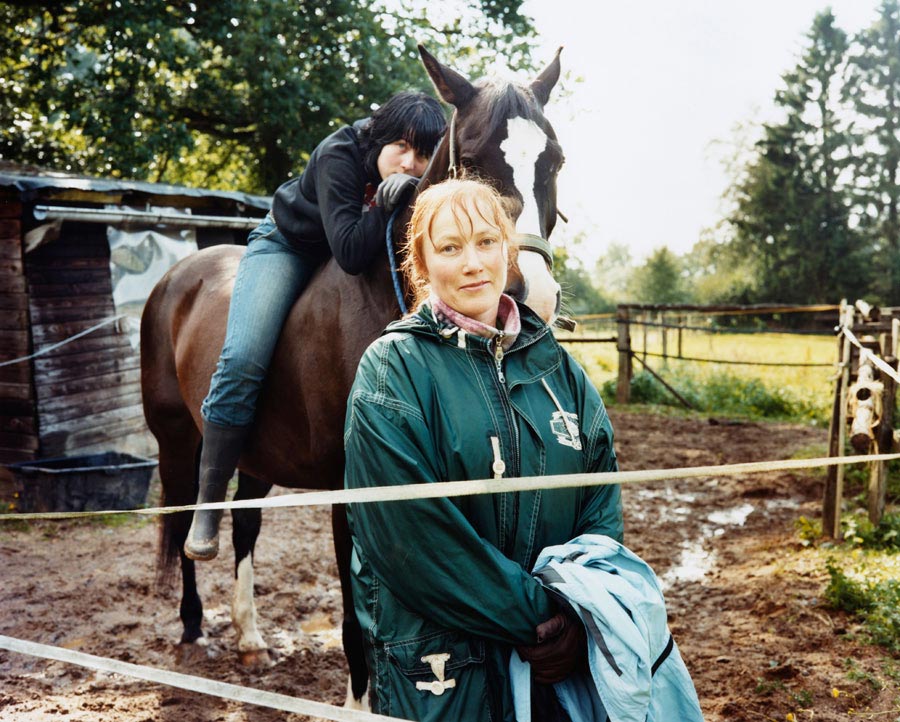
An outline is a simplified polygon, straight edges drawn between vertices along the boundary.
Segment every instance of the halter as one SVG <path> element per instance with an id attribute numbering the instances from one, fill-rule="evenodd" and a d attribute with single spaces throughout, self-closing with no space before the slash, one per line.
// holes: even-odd
<path id="1" fill-rule="evenodd" d="M 548 240 L 538 235 L 527 233 L 515 233 L 512 239 L 517 245 L 520 250 L 536 252 L 543 257 L 551 271 L 553 268 L 553 257 L 552 248 Z M 456 145 L 455 136 L 457 112 L 455 109 L 451 117 L 449 132 L 449 159 L 448 176 L 453 179 L 458 178 L 459 172 L 456 155 Z"/>

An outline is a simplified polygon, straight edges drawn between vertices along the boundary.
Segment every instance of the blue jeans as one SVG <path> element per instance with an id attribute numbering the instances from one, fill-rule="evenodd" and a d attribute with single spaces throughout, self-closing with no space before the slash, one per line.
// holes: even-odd
<path id="1" fill-rule="evenodd" d="M 257 400 L 285 320 L 294 303 L 328 254 L 327 244 L 292 245 L 277 228 L 269 213 L 250 234 L 247 250 L 240 262 L 230 303 L 225 342 L 208 393 L 201 407 L 203 419 L 222 426 L 249 426 L 254 419 Z"/>

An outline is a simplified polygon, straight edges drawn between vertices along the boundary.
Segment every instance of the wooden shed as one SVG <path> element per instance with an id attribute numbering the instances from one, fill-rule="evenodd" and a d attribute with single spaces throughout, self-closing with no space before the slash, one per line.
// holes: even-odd
<path id="1" fill-rule="evenodd" d="M 110 228 L 151 229 L 172 235 L 173 229 L 190 229 L 199 248 L 220 243 L 245 243 L 249 231 L 268 210 L 270 199 L 258 196 L 147 183 L 79 177 L 0 163 L 0 464 L 107 450 L 156 456 L 155 442 L 146 428 L 141 404 L 139 351 L 129 339 L 129 329 L 114 303 L 111 273 Z M 0 480 L 9 480 L 8 472 L 0 471 Z"/>

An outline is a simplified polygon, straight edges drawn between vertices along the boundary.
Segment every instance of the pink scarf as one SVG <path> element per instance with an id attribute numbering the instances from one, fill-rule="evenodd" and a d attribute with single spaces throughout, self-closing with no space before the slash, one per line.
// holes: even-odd
<path id="1" fill-rule="evenodd" d="M 454 325 L 467 333 L 491 339 L 502 333 L 501 345 L 504 350 L 508 350 L 514 342 L 521 329 L 521 321 L 517 305 L 511 297 L 505 294 L 501 294 L 498 310 L 497 321 L 501 328 L 496 328 L 466 316 L 453 309 L 433 294 L 429 300 L 437 321 L 446 325 Z"/>

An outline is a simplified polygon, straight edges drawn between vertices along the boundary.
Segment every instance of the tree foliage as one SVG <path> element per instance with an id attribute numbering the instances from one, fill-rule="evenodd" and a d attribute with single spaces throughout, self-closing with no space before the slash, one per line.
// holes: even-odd
<path id="1" fill-rule="evenodd" d="M 514 67 L 528 66 L 533 35 L 532 23 L 519 12 L 521 0 L 464 0 L 430 5 L 418 0 L 385 4 L 351 0 L 224 0 L 214 3 L 149 0 L 137 4 L 120 0 L 49 0 L 0 4 L 0 115 L 8 121 L 0 125 L 0 157 L 91 174 L 270 193 L 302 165 L 315 145 L 337 126 L 362 118 L 398 89 L 431 87 L 416 54 L 416 41 L 424 41 L 432 50 L 453 47 L 445 56 L 473 74 L 501 55 Z"/>
<path id="2" fill-rule="evenodd" d="M 634 270 L 629 280 L 629 295 L 637 302 L 653 304 L 671 304 L 684 303 L 689 300 L 689 294 L 683 279 L 683 268 L 680 259 L 665 246 L 655 250 L 643 265 Z"/>
<path id="3" fill-rule="evenodd" d="M 784 121 L 766 125 L 755 155 L 735 189 L 736 209 L 730 219 L 735 229 L 734 244 L 740 256 L 752 258 L 756 266 L 755 300 L 806 303 L 853 294 L 868 283 L 862 240 L 849 223 L 849 191 L 841 176 L 847 164 L 848 129 L 840 114 L 840 76 L 848 48 L 847 34 L 835 26 L 831 11 L 818 14 L 808 35 L 808 45 L 796 67 L 783 75 L 783 85 L 774 98 L 784 115 Z"/>
<path id="4" fill-rule="evenodd" d="M 851 50 L 848 79 L 845 91 L 859 117 L 859 127 L 853 138 L 854 201 L 855 211 L 872 250 L 876 272 L 873 285 L 874 295 L 892 303 L 900 303 L 900 4 L 895 0 L 884 0 L 880 6 L 879 17 L 873 25 L 859 34 Z"/>

